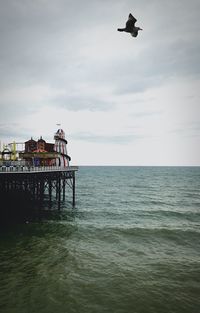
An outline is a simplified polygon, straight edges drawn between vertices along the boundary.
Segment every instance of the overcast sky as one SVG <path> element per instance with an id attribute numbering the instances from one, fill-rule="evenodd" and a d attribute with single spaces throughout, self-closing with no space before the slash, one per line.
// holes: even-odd
<path id="1" fill-rule="evenodd" d="M 72 159 L 71 165 L 200 165 L 200 21 L 199 17 L 200 7 L 200 0 L 143 0 L 137 1 L 121 0 L 0 0 L 0 141 L 7 143 L 13 141 L 22 142 L 28 140 L 31 136 L 36 140 L 41 136 L 51 143 L 59 122 L 65 132 L 68 143 L 68 152 Z M 117 32 L 117 27 L 124 27 L 130 12 L 138 19 L 136 25 L 144 28 L 135 39 L 128 33 Z"/>

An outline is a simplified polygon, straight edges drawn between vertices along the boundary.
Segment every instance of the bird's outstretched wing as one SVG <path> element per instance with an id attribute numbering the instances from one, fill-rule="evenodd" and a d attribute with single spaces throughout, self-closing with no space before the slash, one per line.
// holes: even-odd
<path id="1" fill-rule="evenodd" d="M 130 12 L 128 19 L 126 23 L 126 28 L 129 28 L 127 29 L 134 27 L 135 26 L 135 22 L 138 20 L 134 17 L 133 16 Z"/>

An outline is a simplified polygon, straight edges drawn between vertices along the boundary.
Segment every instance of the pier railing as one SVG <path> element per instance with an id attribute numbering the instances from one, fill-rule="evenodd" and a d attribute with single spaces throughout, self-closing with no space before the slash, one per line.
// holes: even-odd
<path id="1" fill-rule="evenodd" d="M 56 172 L 67 171 L 76 171 L 78 170 L 78 166 L 61 167 L 59 166 L 0 166 L 0 173 L 6 173 L 21 172 L 25 173 L 32 172 L 53 172 L 58 171 Z"/>

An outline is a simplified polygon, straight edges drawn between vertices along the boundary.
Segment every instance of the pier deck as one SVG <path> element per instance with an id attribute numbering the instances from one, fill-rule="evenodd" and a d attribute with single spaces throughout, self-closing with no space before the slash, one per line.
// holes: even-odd
<path id="1" fill-rule="evenodd" d="M 31 201 L 36 201 L 42 204 L 44 200 L 44 195 L 48 196 L 49 203 L 51 204 L 53 192 L 53 190 L 58 204 L 58 209 L 60 209 L 61 197 L 64 202 L 65 198 L 65 188 L 67 184 L 72 190 L 72 201 L 73 207 L 75 204 L 75 173 L 79 168 L 76 166 L 63 167 L 55 166 L 41 166 L 37 167 L 33 166 L 0 166 L 0 194 L 10 194 L 18 192 L 22 192 L 29 195 Z"/>

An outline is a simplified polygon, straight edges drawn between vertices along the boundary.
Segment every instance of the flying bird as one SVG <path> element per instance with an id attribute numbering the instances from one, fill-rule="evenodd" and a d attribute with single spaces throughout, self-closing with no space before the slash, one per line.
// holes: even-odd
<path id="1" fill-rule="evenodd" d="M 135 24 L 137 20 L 130 12 L 128 19 L 126 23 L 126 27 L 124 28 L 118 28 L 117 30 L 121 32 L 126 32 L 130 33 L 133 37 L 137 37 L 138 33 L 139 30 L 143 30 L 139 27 L 136 27 Z"/>

